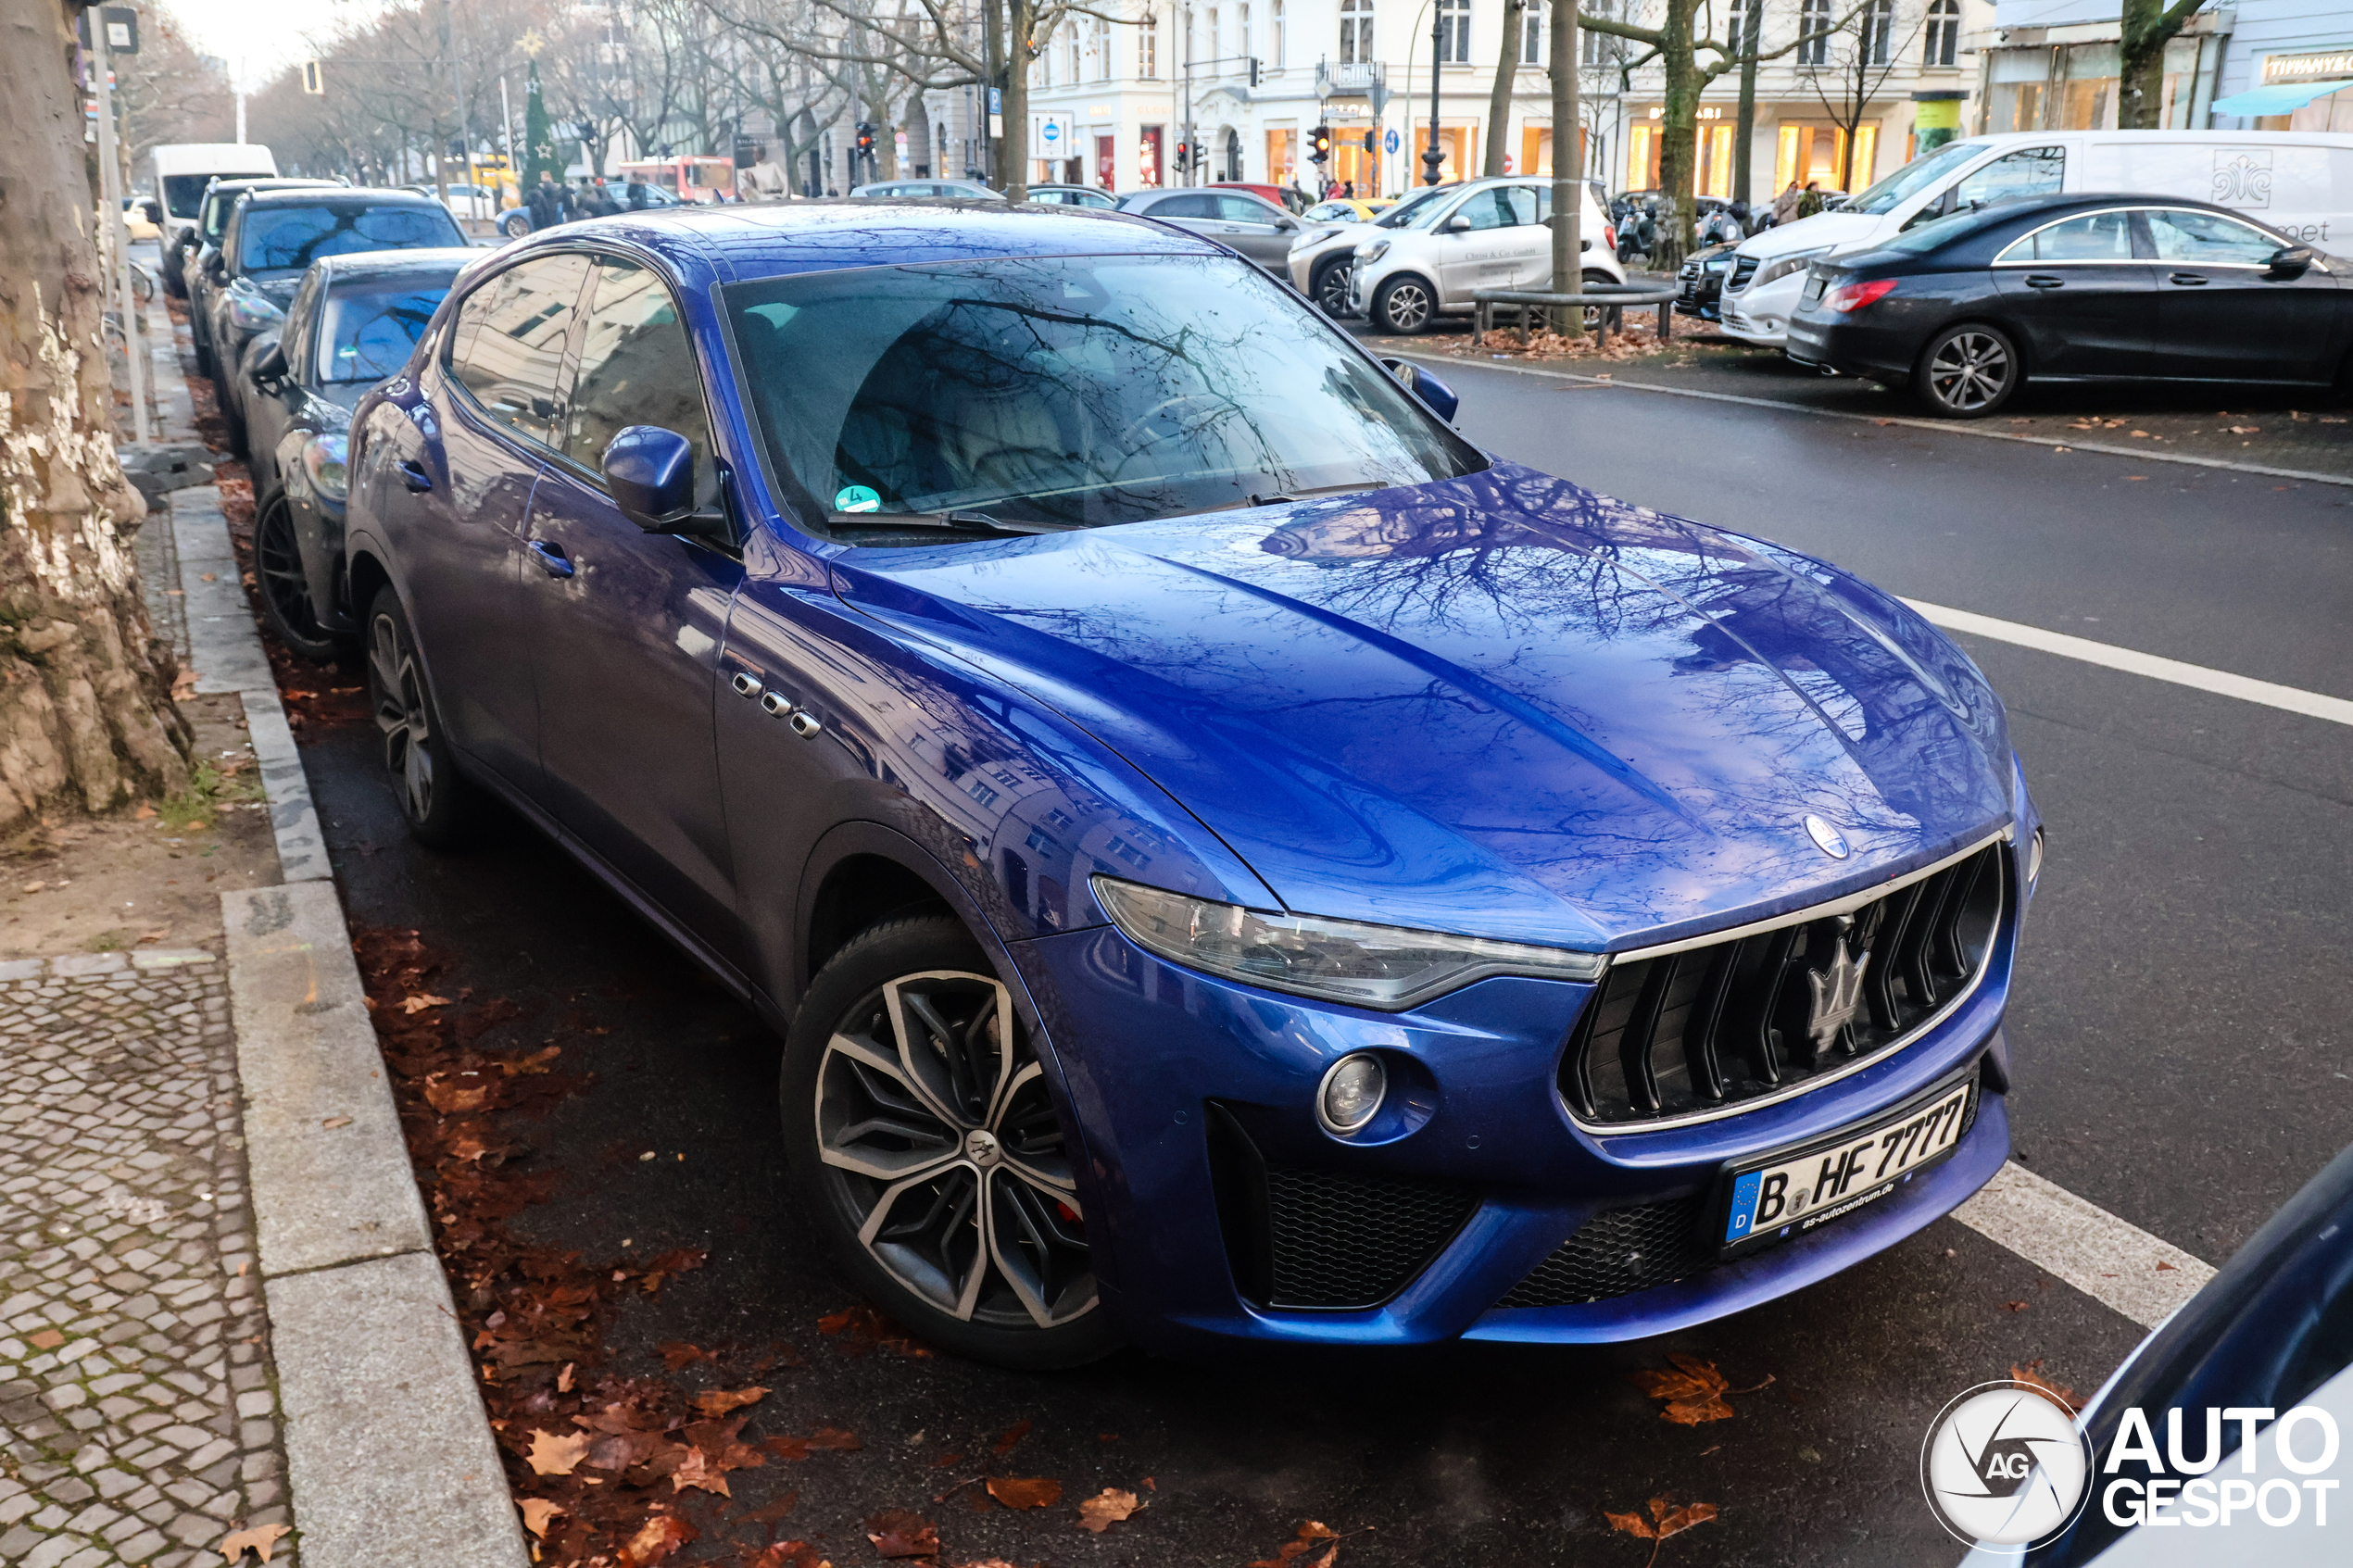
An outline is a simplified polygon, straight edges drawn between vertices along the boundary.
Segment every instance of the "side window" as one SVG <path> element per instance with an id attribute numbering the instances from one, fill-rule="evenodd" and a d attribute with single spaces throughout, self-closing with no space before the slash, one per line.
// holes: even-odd
<path id="1" fill-rule="evenodd" d="M 2156 209 L 2145 213 L 2159 261 L 2217 265 L 2265 266 L 2286 242 L 2237 220 L 2217 214 L 2191 210 Z"/>
<path id="2" fill-rule="evenodd" d="M 1163 219 L 1183 219 L 1206 220 L 1217 217 L 1215 198 L 1206 194 L 1185 194 L 1167 198 L 1153 205 L 1149 210 L 1149 216 Z"/>
<path id="3" fill-rule="evenodd" d="M 1224 194 L 1217 197 L 1221 220 L 1230 222 L 1241 222 L 1270 226 L 1275 222 L 1275 215 L 1262 204 L 1247 196 Z"/>
<path id="4" fill-rule="evenodd" d="M 585 256 L 563 255 L 527 260 L 500 273 L 472 292 L 460 305 L 451 356 L 450 372 L 494 418 L 535 440 L 551 444 L 561 358 L 589 262 Z"/>
<path id="5" fill-rule="evenodd" d="M 1539 219 L 1539 206 L 1536 190 L 1529 187 L 1508 187 L 1505 192 L 1514 215 L 1514 222 L 1518 225 L 1533 225 Z"/>
<path id="6" fill-rule="evenodd" d="M 309 346 L 313 339 L 319 301 L 322 290 L 321 274 L 314 270 L 306 274 L 295 298 L 288 307 L 286 323 L 281 333 L 282 352 L 292 376 L 297 380 L 306 379 L 307 362 Z"/>
<path id="7" fill-rule="evenodd" d="M 2086 215 L 2051 226 L 2024 238 L 2007 248 L 1998 260 L 2006 263 L 2040 262 L 2129 262 L 2134 259 L 2129 211 L 2114 210 Z"/>
<path id="8" fill-rule="evenodd" d="M 634 425 L 659 425 L 686 436 L 694 446 L 698 480 L 712 474 L 711 436 L 698 362 L 670 291 L 653 272 L 629 260 L 602 257 L 596 262 L 592 306 L 583 341 L 578 370 L 567 406 L 561 450 L 593 473 L 599 470 L 604 448 L 622 429 Z"/>
<path id="9" fill-rule="evenodd" d="M 1473 194 L 1457 210 L 1459 215 L 1467 218 L 1473 230 L 1485 230 L 1516 225 L 1518 220 L 1506 188 L 1491 188 Z"/>
<path id="10" fill-rule="evenodd" d="M 2019 149 L 1965 176 L 1957 185 L 1952 201 L 1955 209 L 2060 192 L 2064 184 L 2066 149 L 2061 145 Z"/>

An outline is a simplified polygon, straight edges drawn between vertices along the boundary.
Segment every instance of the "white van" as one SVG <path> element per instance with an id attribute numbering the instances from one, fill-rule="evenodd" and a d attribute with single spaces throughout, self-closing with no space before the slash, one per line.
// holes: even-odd
<path id="1" fill-rule="evenodd" d="M 1723 291 L 1722 327 L 1735 337 L 1767 346 L 1782 347 L 1788 318 L 1797 307 L 1810 260 L 1823 255 L 1861 251 L 1914 225 L 1964 207 L 2035 194 L 2082 192 L 2157 195 L 2207 201 L 2233 208 L 2320 250 L 2353 258 L 2353 134 L 2208 131 L 2157 132 L 2087 131 L 2004 133 L 1952 142 L 1901 168 L 1836 209 L 1766 231 L 1738 245 Z"/>
<path id="2" fill-rule="evenodd" d="M 156 188 L 163 206 L 164 242 L 167 245 L 196 219 L 205 190 L 211 179 L 274 177 L 279 171 L 270 147 L 254 144 L 172 144 L 153 148 Z"/>

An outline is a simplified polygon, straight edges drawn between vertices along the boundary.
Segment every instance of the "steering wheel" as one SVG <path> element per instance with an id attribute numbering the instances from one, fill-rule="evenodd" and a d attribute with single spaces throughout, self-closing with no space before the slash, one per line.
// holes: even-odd
<path id="1" fill-rule="evenodd" d="M 1173 395 L 1163 399 L 1140 415 L 1121 431 L 1114 445 L 1124 453 L 1128 447 L 1129 440 L 1139 430 L 1163 412 L 1173 408 L 1197 403 L 1218 403 L 1223 401 L 1217 395 L 1206 393 L 1191 393 Z M 1155 445 L 1174 438 L 1177 433 L 1172 432 L 1155 437 L 1147 445 Z"/>

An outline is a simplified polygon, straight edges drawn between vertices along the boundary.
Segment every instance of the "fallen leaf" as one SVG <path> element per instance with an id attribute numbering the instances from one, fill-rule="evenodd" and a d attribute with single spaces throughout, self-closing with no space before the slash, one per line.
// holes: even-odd
<path id="1" fill-rule="evenodd" d="M 1648 1501 L 1649 1518 L 1638 1513 L 1604 1513 L 1615 1530 L 1655 1542 L 1651 1562 L 1656 1562 L 1659 1544 L 1680 1533 L 1718 1517 L 1718 1510 L 1713 1504 L 1692 1503 L 1680 1509 L 1673 1508 L 1666 1497 L 1655 1497 Z"/>
<path id="2" fill-rule="evenodd" d="M 488 1086 L 460 1087 L 453 1083 L 434 1082 L 427 1085 L 424 1091 L 426 1099 L 438 1111 L 444 1114 L 455 1114 L 468 1112 L 481 1109 L 489 1092 Z"/>
<path id="3" fill-rule="evenodd" d="M 936 1525 L 907 1509 L 887 1509 L 866 1521 L 867 1537 L 883 1558 L 899 1559 L 936 1556 L 940 1550 Z"/>
<path id="4" fill-rule="evenodd" d="M 152 805 L 142 803 L 132 814 L 132 820 L 147 820 L 155 818 L 157 814 Z"/>
<path id="5" fill-rule="evenodd" d="M 628 1568 L 649 1568 L 664 1561 L 673 1551 L 696 1539 L 699 1533 L 694 1526 L 674 1515 L 658 1514 L 648 1520 L 621 1550 L 621 1562 Z"/>
<path id="6" fill-rule="evenodd" d="M 1339 1533 L 1320 1522 L 1310 1520 L 1302 1524 L 1294 1539 L 1282 1545 L 1273 1557 L 1252 1562 L 1248 1568 L 1292 1568 L 1295 1561 L 1322 1543 L 1332 1542 L 1313 1563 L 1302 1564 L 1298 1568 L 1328 1568 L 1337 1556 Z"/>
<path id="7" fill-rule="evenodd" d="M 944 1468 L 950 1468 L 962 1463 L 970 1456 L 961 1451 L 950 1451 L 941 1454 L 930 1462 L 934 1467 Z"/>
<path id="8" fill-rule="evenodd" d="M 1080 1528 L 1101 1535 L 1113 1524 L 1126 1520 L 1147 1505 L 1141 1502 L 1133 1491 L 1107 1487 L 1096 1496 L 1083 1500 L 1078 1506 Z"/>
<path id="9" fill-rule="evenodd" d="M 2020 1312 L 2029 1310 L 2031 1303 L 2025 1300 L 2007 1300 L 2002 1303 L 2004 1309 L 2012 1312 Z"/>
<path id="10" fill-rule="evenodd" d="M 42 1330 L 27 1336 L 27 1343 L 37 1349 L 52 1349 L 63 1345 L 66 1339 L 65 1333 L 52 1328 Z"/>
<path id="11" fill-rule="evenodd" d="M 763 1386 L 750 1386 L 738 1390 L 713 1389 L 698 1394 L 694 1401 L 697 1410 L 707 1416 L 718 1416 L 757 1402 L 772 1390 Z"/>
<path id="12" fill-rule="evenodd" d="M 425 994 L 409 996 L 402 1002 L 403 1012 L 412 1015 L 426 1009 L 449 1005 L 449 998 Z"/>
<path id="13" fill-rule="evenodd" d="M 988 1493 L 1010 1509 L 1024 1510 L 1051 1506 L 1059 1500 L 1063 1492 L 1062 1484 L 1051 1479 L 1037 1478 L 1028 1479 L 992 1477 L 986 1482 Z"/>
<path id="14" fill-rule="evenodd" d="M 993 1446 L 992 1452 L 998 1455 L 1003 1455 L 1014 1448 L 1032 1428 L 1032 1423 L 1026 1419 L 1016 1423 L 1001 1435 Z"/>
<path id="15" fill-rule="evenodd" d="M 554 1434 L 535 1429 L 532 1433 L 532 1445 L 526 1458 L 535 1474 L 570 1474 L 587 1454 L 593 1439 L 588 1433 Z"/>
<path id="16" fill-rule="evenodd" d="M 2012 1379 L 2041 1391 L 2067 1409 L 2070 1414 L 2080 1413 L 2086 1403 L 2070 1387 L 2053 1381 L 2041 1374 L 2045 1360 L 2038 1358 L 2022 1365 L 2013 1364 L 2010 1370 Z"/>
<path id="17" fill-rule="evenodd" d="M 2155 1266 L 2157 1271 L 2171 1271 L 2176 1272 L 2176 1266 L 2160 1260 Z"/>
<path id="18" fill-rule="evenodd" d="M 257 1553 L 262 1562 L 269 1562 L 277 1539 L 290 1533 L 290 1528 L 283 1524 L 266 1524 L 233 1532 L 223 1538 L 217 1549 L 222 1555 L 225 1562 L 233 1564 L 241 1561 L 248 1548 Z"/>
<path id="19" fill-rule="evenodd" d="M 1770 1374 L 1751 1388 L 1734 1390 L 1713 1364 L 1678 1352 L 1667 1357 L 1675 1371 L 1644 1370 L 1630 1374 L 1631 1379 L 1649 1397 L 1665 1402 L 1660 1418 L 1673 1424 L 1690 1425 L 1733 1417 L 1737 1413 L 1724 1398 L 1725 1394 L 1755 1392 L 1774 1381 Z"/>
<path id="20" fill-rule="evenodd" d="M 347 1115 L 338 1115 L 323 1119 L 321 1124 L 322 1129 L 331 1130 L 336 1129 L 352 1124 L 353 1118 Z"/>
<path id="21" fill-rule="evenodd" d="M 860 1439 L 847 1430 L 826 1427 L 809 1437 L 777 1436 L 761 1439 L 760 1447 L 774 1457 L 793 1461 L 802 1461 L 814 1451 L 859 1451 L 863 1446 Z"/>
<path id="22" fill-rule="evenodd" d="M 749 1568 L 831 1568 L 815 1547 L 805 1541 L 794 1539 L 771 1545 L 751 1560 Z"/>
<path id="23" fill-rule="evenodd" d="M 712 1466 L 710 1457 L 701 1448 L 688 1448 L 671 1477 L 674 1493 L 693 1487 L 730 1498 L 732 1494 L 723 1473 Z"/>
<path id="24" fill-rule="evenodd" d="M 525 1526 L 533 1536 L 544 1538 L 549 1523 L 553 1517 L 570 1512 L 549 1499 L 527 1498 L 519 1500 L 517 1505 L 523 1517 Z"/>
<path id="25" fill-rule="evenodd" d="M 36 880 L 23 885 L 21 891 L 27 894 L 38 893 L 47 884 L 44 881 Z"/>
<path id="26" fill-rule="evenodd" d="M 787 1492 L 779 1499 L 736 1517 L 731 1523 L 767 1525 L 775 1524 L 791 1512 L 797 1502 L 798 1492 Z"/>
<path id="27" fill-rule="evenodd" d="M 716 1361 L 717 1356 L 686 1342 L 663 1342 L 655 1347 L 669 1371 L 676 1372 L 698 1361 Z"/>
<path id="28" fill-rule="evenodd" d="M 566 1362 L 559 1375 L 557 1388 L 560 1393 L 569 1393 L 573 1386 L 575 1363 Z"/>

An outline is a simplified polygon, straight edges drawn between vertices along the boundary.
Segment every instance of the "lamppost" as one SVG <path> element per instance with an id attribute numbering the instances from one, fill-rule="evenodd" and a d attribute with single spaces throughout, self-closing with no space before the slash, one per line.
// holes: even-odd
<path id="1" fill-rule="evenodd" d="M 1440 182 L 1440 169 L 1445 157 L 1441 146 L 1439 118 L 1443 31 L 1447 21 L 1441 0 L 1432 5 L 1433 21 L 1433 51 L 1430 119 L 1428 145 L 1420 157 L 1425 166 L 1424 184 L 1433 186 Z"/>

